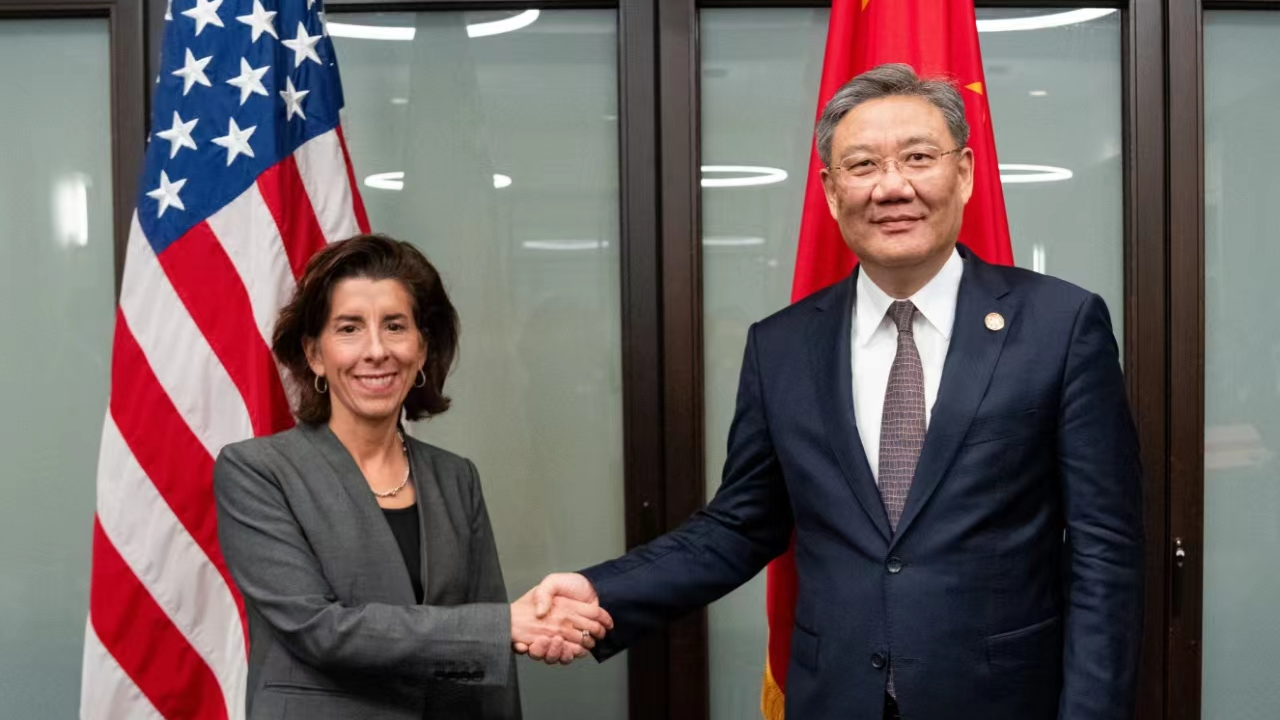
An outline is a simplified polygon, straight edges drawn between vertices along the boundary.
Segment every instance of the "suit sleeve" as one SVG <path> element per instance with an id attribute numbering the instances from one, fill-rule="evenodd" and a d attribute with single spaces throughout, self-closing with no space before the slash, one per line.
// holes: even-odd
<path id="1" fill-rule="evenodd" d="M 232 576 L 249 605 L 271 626 L 280 642 L 305 663 L 324 671 L 398 676 L 410 680 L 452 680 L 475 685 L 506 685 L 511 664 L 509 607 L 505 600 L 448 607 L 420 605 L 405 606 L 375 603 L 351 606 L 339 602 L 276 480 L 235 445 L 222 451 L 213 471 L 220 544 Z"/>
<path id="2" fill-rule="evenodd" d="M 654 628 L 716 600 L 755 576 L 768 562 L 788 549 L 793 523 L 790 504 L 767 421 L 758 357 L 755 325 L 749 333 L 742 367 L 736 409 L 729 434 L 727 458 L 720 487 L 712 501 L 682 526 L 617 559 L 582 571 L 595 587 L 602 605 L 615 620 L 615 628 L 593 651 L 599 661 L 613 656 Z"/>
<path id="3" fill-rule="evenodd" d="M 475 465 L 469 459 L 466 464 L 469 472 L 471 495 L 471 568 L 475 568 L 470 577 L 471 585 L 469 596 L 483 603 L 501 603 L 506 614 L 503 624 L 489 629 L 496 634 L 495 640 L 506 646 L 510 646 L 510 617 L 508 608 L 508 594 L 500 567 L 497 547 Z M 518 720 L 522 717 L 518 685 L 518 675 L 515 665 L 515 654 L 506 651 L 498 660 L 507 664 L 508 681 L 505 687 L 493 689 L 482 697 L 482 717 L 495 720 Z"/>
<path id="4" fill-rule="evenodd" d="M 1140 458 L 1109 315 L 1102 299 L 1092 294 L 1077 313 L 1065 368 L 1059 424 L 1059 453 L 1068 550 L 1063 685 L 1059 709 L 1059 720 L 1126 720 L 1131 717 L 1136 699 L 1137 669 L 1142 632 L 1143 604 L 1143 544 Z"/>

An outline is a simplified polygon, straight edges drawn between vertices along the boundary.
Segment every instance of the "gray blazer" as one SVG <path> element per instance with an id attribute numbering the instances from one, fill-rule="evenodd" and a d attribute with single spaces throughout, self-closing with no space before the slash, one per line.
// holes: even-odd
<path id="1" fill-rule="evenodd" d="M 422 535 L 423 604 L 416 604 L 409 576 L 392 532 L 352 457 L 327 427 L 301 425 L 292 430 L 227 446 L 219 455 L 214 475 L 219 541 L 232 576 L 245 598 L 250 640 L 247 710 L 249 720 L 316 720 L 519 719 L 520 711 L 514 657 L 510 647 L 510 614 L 496 549 L 475 466 L 469 460 L 406 437 L 417 496 Z"/>

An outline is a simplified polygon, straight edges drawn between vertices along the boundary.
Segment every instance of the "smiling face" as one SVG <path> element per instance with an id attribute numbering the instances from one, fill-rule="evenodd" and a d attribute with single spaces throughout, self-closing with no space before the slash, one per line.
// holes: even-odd
<path id="1" fill-rule="evenodd" d="M 939 158 L 935 166 L 922 173 L 896 165 L 868 180 L 854 180 L 843 170 L 823 169 L 821 175 L 830 212 L 839 224 L 845 242 L 866 266 L 886 273 L 917 272 L 926 268 L 939 269 L 953 250 L 960 230 L 964 207 L 971 195 L 973 183 L 973 153 L 967 147 Z M 915 147 L 929 147 L 946 153 L 956 147 L 941 111 L 924 98 L 891 96 L 865 102 L 848 113 L 837 126 L 831 144 L 831 166 L 835 168 L 862 158 L 896 159 Z"/>
<path id="2" fill-rule="evenodd" d="M 319 337 L 304 341 L 308 363 L 313 372 L 328 382 L 331 399 L 331 423 L 361 423 L 381 425 L 398 419 L 403 402 L 427 359 L 426 343 L 414 320 L 412 297 L 401 282 L 388 279 L 349 278 L 339 282 L 333 289 L 329 315 Z"/>

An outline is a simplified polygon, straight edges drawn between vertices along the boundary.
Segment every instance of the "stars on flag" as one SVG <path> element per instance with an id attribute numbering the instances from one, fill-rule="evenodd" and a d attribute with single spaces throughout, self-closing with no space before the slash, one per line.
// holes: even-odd
<path id="1" fill-rule="evenodd" d="M 277 134 L 287 127 L 278 123 L 281 111 L 290 128 L 295 117 L 308 124 L 308 109 L 322 117 L 328 117 L 315 102 L 332 103 L 332 95 L 324 90 L 337 79 L 298 71 L 309 61 L 323 68 L 334 67 L 321 56 L 330 52 L 323 1 L 307 0 L 306 11 L 291 38 L 280 35 L 300 12 L 301 0 L 193 0 L 166 0 L 165 19 L 190 18 L 192 24 L 171 25 L 165 72 L 183 81 L 161 84 L 157 77 L 157 105 L 173 115 L 171 122 L 156 122 L 152 136 L 168 143 L 151 150 L 165 159 L 150 167 L 156 184 L 142 194 L 156 203 L 156 218 L 201 210 L 208 186 L 224 182 L 221 168 L 230 167 L 242 156 L 261 162 L 280 152 Z M 200 198 L 189 211 L 180 196 L 188 182 L 195 182 Z M 266 35 L 292 53 L 293 64 L 273 49 L 256 49 Z M 196 90 L 197 85 L 203 88 L 236 88 L 239 105 L 230 102 L 230 90 Z M 253 96 L 281 99 L 271 103 L 248 103 Z M 226 122 L 225 135 L 209 129 L 210 123 L 219 128 Z M 212 26 L 225 32 L 202 34 Z M 253 142 L 257 130 L 266 127 L 265 133 Z M 318 84 L 322 93 L 309 99 Z M 171 180 L 168 172 L 175 172 L 181 179 Z M 281 8 L 284 1 L 299 4 Z M 228 12 L 224 18 L 220 13 L 225 4 Z"/>
<path id="2" fill-rule="evenodd" d="M 212 139 L 213 143 L 227 149 L 227 166 L 230 166 L 237 157 L 242 154 L 251 158 L 255 156 L 253 150 L 248 141 L 256 130 L 257 126 L 240 129 L 233 117 L 229 121 L 229 128 L 226 135 Z"/>
<path id="3" fill-rule="evenodd" d="M 324 35 L 309 36 L 303 23 L 299 22 L 297 28 L 297 36 L 292 40 L 284 40 L 281 44 L 294 51 L 295 68 L 300 67 L 304 60 L 311 60 L 319 65 L 323 64 L 315 48 Z"/>
<path id="4" fill-rule="evenodd" d="M 286 120 L 291 120 L 295 114 L 306 120 L 306 116 L 302 108 L 302 100 L 310 93 L 309 89 L 300 91 L 295 88 L 293 84 L 292 78 L 286 78 L 286 89 L 279 92 L 285 102 L 287 115 Z"/>
<path id="5" fill-rule="evenodd" d="M 184 79 L 183 96 L 187 95 L 193 86 L 197 83 L 206 87 L 212 87 L 211 83 L 204 71 L 205 67 L 211 62 L 213 55 L 197 60 L 188 47 L 185 51 L 185 61 L 183 67 L 171 73 Z"/>
<path id="6" fill-rule="evenodd" d="M 175 207 L 180 210 L 186 210 L 178 195 L 188 180 L 182 179 L 171 182 L 163 169 L 160 174 L 160 186 L 156 189 L 146 193 L 148 197 L 155 199 L 159 202 L 157 217 L 161 217 L 170 206 Z"/>
<path id="7" fill-rule="evenodd" d="M 246 58 L 241 58 L 240 63 L 241 72 L 239 76 L 229 79 L 227 83 L 240 89 L 240 105 L 244 105 L 252 93 L 264 96 L 269 96 L 261 81 L 263 77 L 270 69 L 269 65 L 258 68 L 252 68 Z"/>
<path id="8" fill-rule="evenodd" d="M 249 15 L 237 16 L 238 21 L 249 26 L 252 31 L 252 42 L 256 43 L 264 33 L 270 34 L 273 38 L 280 40 L 274 25 L 274 19 L 278 12 L 273 11 L 267 12 L 259 0 L 254 0 L 253 7 L 253 13 Z"/>
<path id="9" fill-rule="evenodd" d="M 195 35 L 199 36 L 206 26 L 211 24 L 220 28 L 225 27 L 217 12 L 224 0 L 196 0 L 196 6 L 181 13 L 183 15 L 194 19 L 196 23 Z"/>
<path id="10" fill-rule="evenodd" d="M 183 122 L 177 111 L 173 112 L 173 123 L 170 129 L 157 132 L 156 136 L 171 142 L 170 159 L 175 158 L 180 149 L 184 147 L 195 150 L 197 147 L 192 137 L 191 132 L 198 123 L 198 118 Z"/>

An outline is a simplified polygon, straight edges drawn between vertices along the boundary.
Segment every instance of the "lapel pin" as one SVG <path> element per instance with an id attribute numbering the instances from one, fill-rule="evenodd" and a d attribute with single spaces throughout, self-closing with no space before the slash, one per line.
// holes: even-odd
<path id="1" fill-rule="evenodd" d="M 987 329 L 994 332 L 1003 329 L 1005 322 L 1003 317 L 998 313 L 993 312 L 986 315 L 984 322 Z"/>

